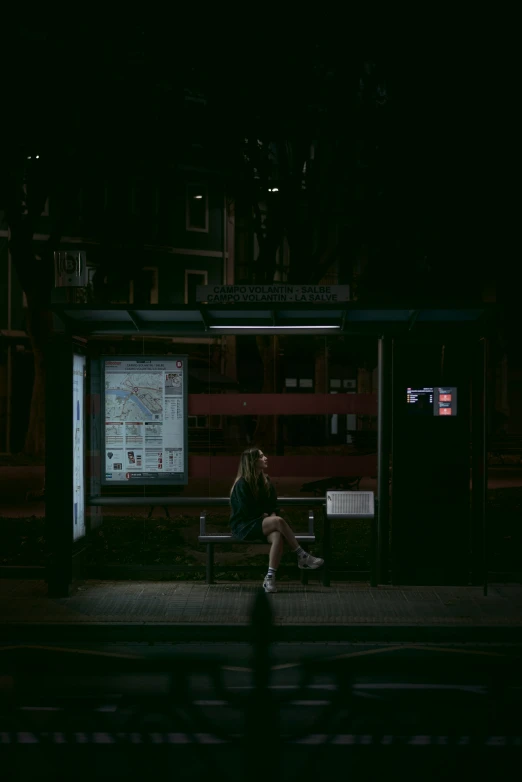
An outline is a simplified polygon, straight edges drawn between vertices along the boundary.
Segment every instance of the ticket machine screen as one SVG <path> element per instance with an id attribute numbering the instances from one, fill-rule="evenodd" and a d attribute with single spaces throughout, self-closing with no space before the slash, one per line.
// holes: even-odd
<path id="1" fill-rule="evenodd" d="M 422 416 L 450 416 L 455 417 L 457 413 L 457 387 L 443 386 L 445 387 L 420 387 L 416 388 L 410 387 L 407 388 L 407 407 L 409 415 Z"/>

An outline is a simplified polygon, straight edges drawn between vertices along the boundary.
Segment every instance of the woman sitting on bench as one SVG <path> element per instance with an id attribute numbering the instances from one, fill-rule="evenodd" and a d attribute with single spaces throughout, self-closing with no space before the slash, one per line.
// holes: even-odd
<path id="1" fill-rule="evenodd" d="M 283 551 L 283 538 L 287 541 L 291 548 L 297 555 L 299 569 L 315 569 L 323 565 L 324 559 L 313 557 L 300 547 L 290 526 L 278 513 L 276 492 L 269 478 L 265 473 L 267 466 L 267 459 L 261 450 L 252 446 L 242 453 L 236 478 L 230 493 L 232 509 L 230 523 L 234 537 L 243 541 L 263 541 L 271 544 L 268 572 L 262 584 L 266 592 L 276 592 L 276 573 Z"/>

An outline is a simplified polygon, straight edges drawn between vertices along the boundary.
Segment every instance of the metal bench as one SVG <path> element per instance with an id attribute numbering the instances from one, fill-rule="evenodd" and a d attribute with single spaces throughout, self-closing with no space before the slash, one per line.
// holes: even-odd
<path id="1" fill-rule="evenodd" d="M 230 511 L 230 497 L 210 497 L 134 496 L 89 496 L 86 503 L 89 506 L 150 505 L 152 513 L 152 505 L 164 507 L 168 515 L 167 506 L 182 507 L 200 507 L 204 505 L 211 507 L 227 507 Z M 205 544 L 207 548 L 206 583 L 213 584 L 214 556 L 214 546 L 220 544 L 240 544 L 245 542 L 236 539 L 231 533 L 207 534 L 206 527 L 206 508 L 200 512 L 200 534 L 197 541 Z M 307 507 L 311 505 L 325 509 L 326 498 L 323 496 L 318 498 L 298 498 L 292 497 L 278 498 L 277 503 L 278 507 Z M 296 533 L 296 537 L 299 542 L 307 544 L 315 543 L 316 539 L 314 528 L 314 511 L 309 509 L 308 514 L 308 533 Z M 301 570 L 301 583 L 308 584 L 308 571 Z M 260 540 L 259 545 L 269 545 L 263 544 Z"/>
<path id="2" fill-rule="evenodd" d="M 206 510 L 203 510 L 200 515 L 200 534 L 198 537 L 198 542 L 206 544 L 207 549 L 206 572 L 206 583 L 210 584 L 214 583 L 214 546 L 221 544 L 244 544 L 251 545 L 255 544 L 264 545 L 271 545 L 262 541 L 243 541 L 236 538 L 230 533 L 208 534 L 206 528 Z M 294 533 L 298 542 L 306 544 L 315 543 L 316 538 L 314 528 L 314 514 L 313 510 L 309 509 L 308 514 L 308 533 Z M 302 569 L 301 574 L 301 584 L 308 584 L 308 571 Z M 283 505 L 280 500 L 278 500 L 278 505 Z"/>

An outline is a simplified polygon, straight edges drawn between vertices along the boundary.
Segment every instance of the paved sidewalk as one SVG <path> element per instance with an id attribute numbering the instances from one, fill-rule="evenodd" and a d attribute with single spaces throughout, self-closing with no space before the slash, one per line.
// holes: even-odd
<path id="1" fill-rule="evenodd" d="M 189 582 L 90 581 L 76 586 L 69 598 L 49 599 L 44 581 L 0 579 L 0 639 L 64 640 L 73 638 L 87 640 L 195 640 L 240 641 L 249 639 L 252 601 L 260 586 L 259 582 L 206 584 Z M 522 641 L 522 585 L 489 585 L 488 596 L 484 596 L 482 587 L 438 587 L 388 586 L 372 588 L 365 584 L 338 583 L 329 588 L 313 582 L 308 585 L 284 582 L 270 599 L 275 627 L 276 640 L 410 640 L 419 638 L 441 640 Z"/>

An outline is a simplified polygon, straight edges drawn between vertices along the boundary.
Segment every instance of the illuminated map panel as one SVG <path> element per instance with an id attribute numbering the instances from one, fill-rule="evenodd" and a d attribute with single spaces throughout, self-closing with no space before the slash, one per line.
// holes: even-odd
<path id="1" fill-rule="evenodd" d="M 103 441 L 105 465 L 103 484 L 152 484 L 165 483 L 186 484 L 188 479 L 187 432 L 187 356 L 160 357 L 156 356 L 106 357 L 102 359 Z"/>
<path id="2" fill-rule="evenodd" d="M 73 490 L 73 540 L 77 540 L 86 535 L 85 522 L 84 483 L 84 383 L 86 360 L 84 356 L 73 354 Z"/>

